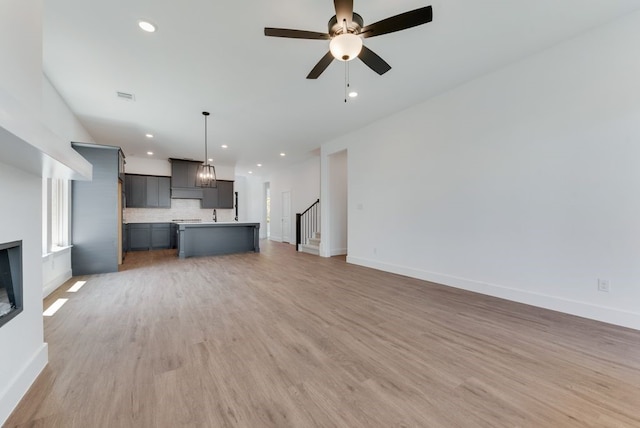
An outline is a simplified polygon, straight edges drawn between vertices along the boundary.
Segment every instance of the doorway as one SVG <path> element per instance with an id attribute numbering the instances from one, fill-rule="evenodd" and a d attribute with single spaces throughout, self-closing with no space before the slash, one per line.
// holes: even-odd
<path id="1" fill-rule="evenodd" d="M 291 220 L 290 222 L 291 214 L 291 191 L 282 191 L 282 225 L 281 236 L 282 242 L 291 243 Z"/>
<path id="2" fill-rule="evenodd" d="M 327 236 L 329 256 L 344 255 L 348 255 L 348 168 L 347 149 L 328 156 L 328 204 L 329 236 Z"/>
<path id="3" fill-rule="evenodd" d="M 266 226 L 266 238 L 269 239 L 271 235 L 271 221 L 270 223 L 271 215 L 271 200 L 270 183 L 265 181 L 264 186 L 264 222 Z"/>

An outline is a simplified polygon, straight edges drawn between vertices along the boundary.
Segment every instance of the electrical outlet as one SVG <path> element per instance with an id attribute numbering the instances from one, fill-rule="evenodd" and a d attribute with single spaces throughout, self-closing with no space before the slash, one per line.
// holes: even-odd
<path id="1" fill-rule="evenodd" d="M 610 292 L 610 288 L 611 286 L 610 281 L 605 279 L 598 279 L 598 291 L 605 292 Z"/>
<path id="2" fill-rule="evenodd" d="M 377 248 L 374 247 L 373 250 L 373 254 L 376 255 L 377 255 Z"/>

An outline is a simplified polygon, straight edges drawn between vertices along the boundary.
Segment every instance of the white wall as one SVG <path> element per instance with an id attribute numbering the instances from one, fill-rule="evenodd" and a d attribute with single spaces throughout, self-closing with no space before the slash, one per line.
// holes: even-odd
<path id="1" fill-rule="evenodd" d="M 45 75 L 42 75 L 42 121 L 53 132 L 67 142 L 93 142 L 93 138 L 80 123 L 58 92 Z M 42 255 L 43 289 L 43 297 L 47 296 L 72 277 L 70 248 Z"/>
<path id="2" fill-rule="evenodd" d="M 45 75 L 42 75 L 42 121 L 48 128 L 69 144 L 72 142 L 80 142 L 89 143 L 94 142 L 93 138 L 86 130 L 72 112 L 64 100 L 53 86 Z"/>
<path id="3" fill-rule="evenodd" d="M 4 163 L 0 163 L 0 197 L 3 207 L 11 207 L 11 209 L 0 209 L 0 242 L 22 241 L 23 281 L 23 297 L 24 311 L 0 328 L 0 341 L 1 345 L 0 360 L 0 425 L 4 422 L 47 362 L 47 346 L 43 339 L 42 294 L 41 227 L 41 178 L 24 172 Z"/>
<path id="4" fill-rule="evenodd" d="M 23 240 L 23 312 L 0 328 L 0 341 L 2 348 L 0 355 L 0 424 L 1 426 L 47 362 L 47 347 L 43 339 L 42 306 L 41 223 L 41 177 L 23 172 L 11 166 L 10 159 L 0 158 L 0 200 L 4 209 L 0 209 L 0 242 Z M 0 88 L 36 115 L 40 115 L 41 109 L 42 59 L 41 36 L 42 6 L 41 1 L 7 0 L 0 3 L 0 52 L 2 59 L 0 70 Z"/>
<path id="5" fill-rule="evenodd" d="M 323 235 L 321 241 L 328 241 L 324 247 L 329 248 L 329 254 L 330 256 L 347 254 L 348 200 L 347 184 L 348 180 L 347 171 L 347 151 L 344 150 L 330 156 L 328 160 L 328 183 L 330 191 L 328 197 L 328 208 L 330 229 L 328 234 Z"/>
<path id="6" fill-rule="evenodd" d="M 291 191 L 291 198 L 290 229 L 291 243 L 295 245 L 295 214 L 303 211 L 319 198 L 320 192 L 320 158 L 316 156 L 310 159 L 278 172 L 263 180 L 270 182 L 271 196 L 271 235 L 270 239 L 277 241 L 281 241 L 282 237 L 282 191 Z"/>
<path id="7" fill-rule="evenodd" d="M 42 235 L 42 174 L 45 172 L 54 176 L 91 178 L 91 165 L 70 148 L 71 138 L 85 138 L 89 136 L 81 128 L 43 76 L 42 65 L 42 0 L 5 0 L 0 3 L 0 53 L 2 60 L 0 71 L 0 109 L 3 113 L 0 130 L 0 200 L 4 209 L 0 210 L 0 242 L 23 240 L 23 298 L 24 310 L 8 323 L 0 328 L 0 341 L 2 348 L 0 355 L 0 425 L 5 421 L 47 362 L 47 346 L 43 339 L 42 302 L 43 286 Z"/>
<path id="8" fill-rule="evenodd" d="M 265 226 L 264 221 L 265 201 L 263 195 L 263 188 L 264 182 L 262 178 L 250 176 L 236 176 L 235 189 L 238 193 L 239 213 L 239 217 L 240 221 L 261 222 L 261 236 L 263 236 Z"/>
<path id="9" fill-rule="evenodd" d="M 42 0 L 3 0 L 0 4 L 0 52 L 2 56 L 2 65 L 0 69 L 0 86 L 22 105 L 28 107 L 34 114 L 41 116 L 42 84 Z"/>
<path id="10" fill-rule="evenodd" d="M 161 159 L 126 156 L 125 152 L 125 172 L 132 174 L 154 175 L 163 176 L 171 176 L 171 162 L 167 159 Z"/>
<path id="11" fill-rule="evenodd" d="M 71 246 L 42 256 L 42 285 L 43 291 L 42 298 L 46 297 L 72 277 L 71 258 Z"/>
<path id="12" fill-rule="evenodd" d="M 349 262 L 640 329 L 640 222 L 640 83 L 640 12 L 625 18 L 491 74 L 365 128 L 323 145 L 322 171 L 327 172 L 327 156 L 348 147 L 349 191 Z M 612 285 L 609 294 L 597 291 L 597 278 L 609 279 Z"/>

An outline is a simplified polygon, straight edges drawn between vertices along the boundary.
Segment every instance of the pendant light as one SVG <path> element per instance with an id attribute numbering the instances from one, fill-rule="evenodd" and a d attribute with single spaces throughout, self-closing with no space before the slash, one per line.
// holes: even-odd
<path id="1" fill-rule="evenodd" d="M 198 187 L 217 188 L 217 180 L 216 176 L 215 167 L 209 163 L 207 148 L 207 120 L 210 113 L 205 111 L 206 112 L 202 112 L 205 120 L 205 159 L 202 165 L 198 166 L 196 177 L 196 181 L 195 186 Z"/>

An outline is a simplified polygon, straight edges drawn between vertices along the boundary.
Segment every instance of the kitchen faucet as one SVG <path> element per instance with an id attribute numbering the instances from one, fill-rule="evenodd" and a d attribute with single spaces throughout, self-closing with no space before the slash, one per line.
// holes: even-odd
<path id="1" fill-rule="evenodd" d="M 213 209 L 213 221 L 216 222 L 217 222 L 217 214 L 216 209 Z"/>

